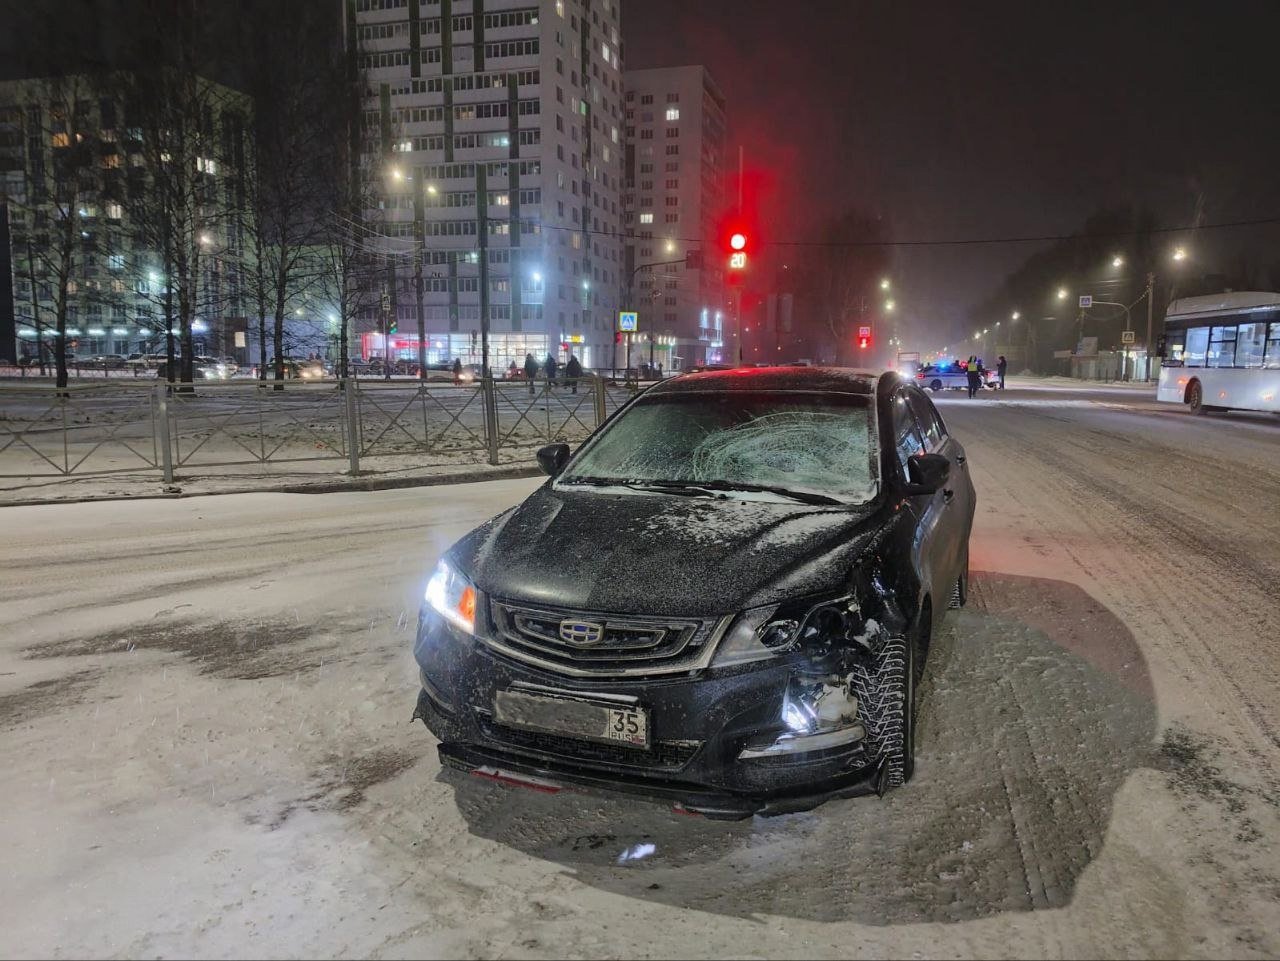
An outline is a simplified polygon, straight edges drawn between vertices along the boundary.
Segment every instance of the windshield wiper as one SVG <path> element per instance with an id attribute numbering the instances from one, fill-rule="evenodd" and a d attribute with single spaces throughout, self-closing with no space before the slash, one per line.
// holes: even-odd
<path id="1" fill-rule="evenodd" d="M 843 501 L 825 494 L 814 492 L 795 490 L 781 486 L 722 480 L 702 481 L 647 481 L 646 484 L 666 490 L 701 490 L 710 492 L 731 491 L 771 493 L 792 499 L 802 503 L 817 505 L 844 505 Z"/>
<path id="2" fill-rule="evenodd" d="M 620 478 L 612 478 L 582 475 L 576 475 L 558 481 L 562 485 L 569 486 L 623 487 L 635 490 L 651 492 L 658 491 L 680 496 L 697 497 L 713 497 L 717 495 L 699 485 L 688 485 L 672 486 L 667 482 Z"/>

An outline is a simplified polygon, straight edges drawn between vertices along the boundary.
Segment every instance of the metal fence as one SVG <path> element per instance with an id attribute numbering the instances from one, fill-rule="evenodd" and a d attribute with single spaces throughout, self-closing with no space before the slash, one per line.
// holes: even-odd
<path id="1" fill-rule="evenodd" d="M 238 466 L 333 461 L 337 469 L 358 476 L 366 459 L 422 456 L 498 464 L 504 455 L 529 455 L 542 444 L 581 441 L 637 389 L 633 386 L 614 386 L 599 378 L 585 377 L 575 384 L 480 381 L 464 385 L 395 381 L 251 381 L 201 382 L 193 385 L 114 383 L 75 384 L 61 389 L 45 384 L 0 384 L 0 479 L 156 473 L 168 484 L 181 475 Z"/>

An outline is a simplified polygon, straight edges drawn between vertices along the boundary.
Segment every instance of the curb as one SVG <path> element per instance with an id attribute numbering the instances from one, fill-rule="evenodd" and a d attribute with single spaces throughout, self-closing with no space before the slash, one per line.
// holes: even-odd
<path id="1" fill-rule="evenodd" d="M 540 468 L 519 466 L 483 471 L 469 471 L 450 474 L 424 475 L 409 477 L 361 478 L 312 484 L 281 484 L 213 491 L 184 491 L 153 493 L 90 495 L 53 500 L 47 499 L 29 499 L 0 501 L 0 508 L 28 506 L 52 506 L 70 504 L 126 500 L 169 500 L 257 493 L 318 494 L 374 491 L 536 477 L 543 473 Z"/>

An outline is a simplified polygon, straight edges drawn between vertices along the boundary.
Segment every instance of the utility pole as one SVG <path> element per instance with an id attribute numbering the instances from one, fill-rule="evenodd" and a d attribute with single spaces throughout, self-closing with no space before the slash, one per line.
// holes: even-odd
<path id="1" fill-rule="evenodd" d="M 1146 359 L 1146 374 L 1145 379 L 1148 383 L 1152 380 L 1151 373 L 1153 352 L 1153 312 L 1154 290 L 1154 272 L 1148 272 L 1146 289 L 1147 305 Z"/>
<path id="2" fill-rule="evenodd" d="M 482 377 L 486 378 L 490 377 L 489 362 L 489 336 L 490 332 L 489 301 L 487 201 L 487 164 L 479 160 L 476 164 L 478 249 L 479 255 L 479 288 L 482 367 Z M 520 225 L 516 224 L 516 230 L 520 229 Z"/>
<path id="3" fill-rule="evenodd" d="M 417 359 L 420 383 L 426 381 L 426 335 L 423 268 L 425 236 L 425 220 L 424 197 L 425 184 L 421 176 L 414 182 L 414 239 L 415 243 L 413 264 L 416 299 L 417 329 Z"/>

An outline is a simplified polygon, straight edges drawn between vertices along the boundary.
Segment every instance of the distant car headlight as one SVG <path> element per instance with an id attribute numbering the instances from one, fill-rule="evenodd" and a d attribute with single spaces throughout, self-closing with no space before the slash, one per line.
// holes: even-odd
<path id="1" fill-rule="evenodd" d="M 875 621 L 864 621 L 856 599 L 851 595 L 825 599 L 809 599 L 747 610 L 736 619 L 722 642 L 712 663 L 712 667 L 725 667 L 769 659 L 796 650 L 805 650 L 811 657 L 819 658 L 827 654 L 833 641 L 842 640 L 852 642 L 864 640 L 869 628 L 874 629 Z"/>
<path id="2" fill-rule="evenodd" d="M 475 634 L 477 592 L 470 580 L 456 570 L 445 561 L 441 559 L 427 584 L 424 599 L 431 608 L 455 626 L 469 634 Z"/>

